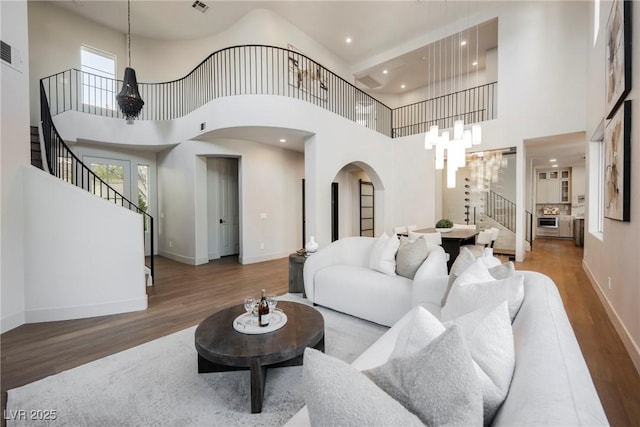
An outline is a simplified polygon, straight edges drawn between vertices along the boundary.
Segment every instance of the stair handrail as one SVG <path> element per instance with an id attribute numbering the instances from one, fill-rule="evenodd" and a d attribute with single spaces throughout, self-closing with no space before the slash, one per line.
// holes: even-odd
<path id="1" fill-rule="evenodd" d="M 96 182 L 99 186 L 101 197 L 103 188 L 106 188 L 107 200 L 119 204 L 123 207 L 127 204 L 129 210 L 133 210 L 142 215 L 144 224 L 149 223 L 149 234 L 150 252 L 149 263 L 150 277 L 154 278 L 154 221 L 151 215 L 129 200 L 103 180 L 88 167 L 71 151 L 58 132 L 52 118 L 44 86 L 41 79 L 40 84 L 40 94 L 42 135 L 44 140 L 45 152 L 43 159 L 47 164 L 50 174 L 67 182 L 90 192 L 92 186 L 95 194 Z M 143 225 L 143 234 L 145 229 Z"/>
<path id="2" fill-rule="evenodd" d="M 529 212 L 530 211 L 525 210 L 525 216 L 526 228 L 525 241 L 529 243 L 530 247 L 530 250 L 533 250 L 533 213 Z"/>
<path id="3" fill-rule="evenodd" d="M 516 231 L 516 223 L 515 219 L 516 215 L 516 204 L 505 197 L 491 190 L 489 190 L 487 201 L 487 206 L 485 210 L 485 214 L 509 230 L 515 233 Z M 499 208 L 503 210 L 502 220 L 497 216 L 500 216 L 496 213 Z M 503 206 L 500 208 L 496 207 L 499 203 Z"/>

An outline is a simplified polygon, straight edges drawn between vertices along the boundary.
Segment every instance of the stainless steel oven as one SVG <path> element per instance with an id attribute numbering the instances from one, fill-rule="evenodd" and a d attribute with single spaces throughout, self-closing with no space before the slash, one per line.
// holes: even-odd
<path id="1" fill-rule="evenodd" d="M 558 228 L 559 220 L 558 216 L 540 216 L 542 217 L 538 217 L 537 222 L 538 220 L 537 227 L 540 228 L 549 228 L 556 229 Z"/>

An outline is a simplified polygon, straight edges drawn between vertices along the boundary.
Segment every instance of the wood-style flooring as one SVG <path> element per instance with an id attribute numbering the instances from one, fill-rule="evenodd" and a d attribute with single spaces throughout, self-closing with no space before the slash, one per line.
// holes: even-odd
<path id="1" fill-rule="evenodd" d="M 165 258 L 157 257 L 155 287 L 148 288 L 149 308 L 145 311 L 85 319 L 23 325 L 0 336 L 2 406 L 3 414 L 6 407 L 6 391 L 197 324 L 217 309 L 240 303 L 245 295 L 258 295 L 262 287 L 273 293 L 282 294 L 288 292 L 288 258 L 243 266 L 237 263 L 237 258 L 230 257 L 197 267 L 181 264 Z M 572 241 L 537 239 L 534 244 L 534 252 L 529 253 L 525 262 L 517 264 L 516 268 L 543 272 L 551 277 L 558 285 L 568 314 L 590 370 L 611 426 L 640 426 L 640 378 L 604 310 L 596 294 L 582 269 L 582 249 L 575 247 Z"/>

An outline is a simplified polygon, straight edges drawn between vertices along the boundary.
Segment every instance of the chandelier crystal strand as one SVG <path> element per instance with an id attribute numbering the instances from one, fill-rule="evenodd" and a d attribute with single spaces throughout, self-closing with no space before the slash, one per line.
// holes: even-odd
<path id="1" fill-rule="evenodd" d="M 472 144 L 477 145 L 481 144 L 482 140 L 481 126 L 478 124 L 473 124 L 472 127 Z M 475 72 L 476 78 L 476 88 L 478 88 L 478 84 L 479 82 L 478 78 L 479 60 L 478 54 L 479 50 L 479 33 L 478 29 L 479 25 L 476 23 L 476 56 L 475 54 L 476 68 Z"/>

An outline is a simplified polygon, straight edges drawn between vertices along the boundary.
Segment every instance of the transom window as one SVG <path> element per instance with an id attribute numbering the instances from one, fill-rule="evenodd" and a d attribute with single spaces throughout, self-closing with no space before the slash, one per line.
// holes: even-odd
<path id="1" fill-rule="evenodd" d="M 81 46 L 81 62 L 83 97 L 83 103 L 87 105 L 110 110 L 115 110 L 116 83 L 115 79 L 116 61 L 115 55 L 86 46 Z"/>

